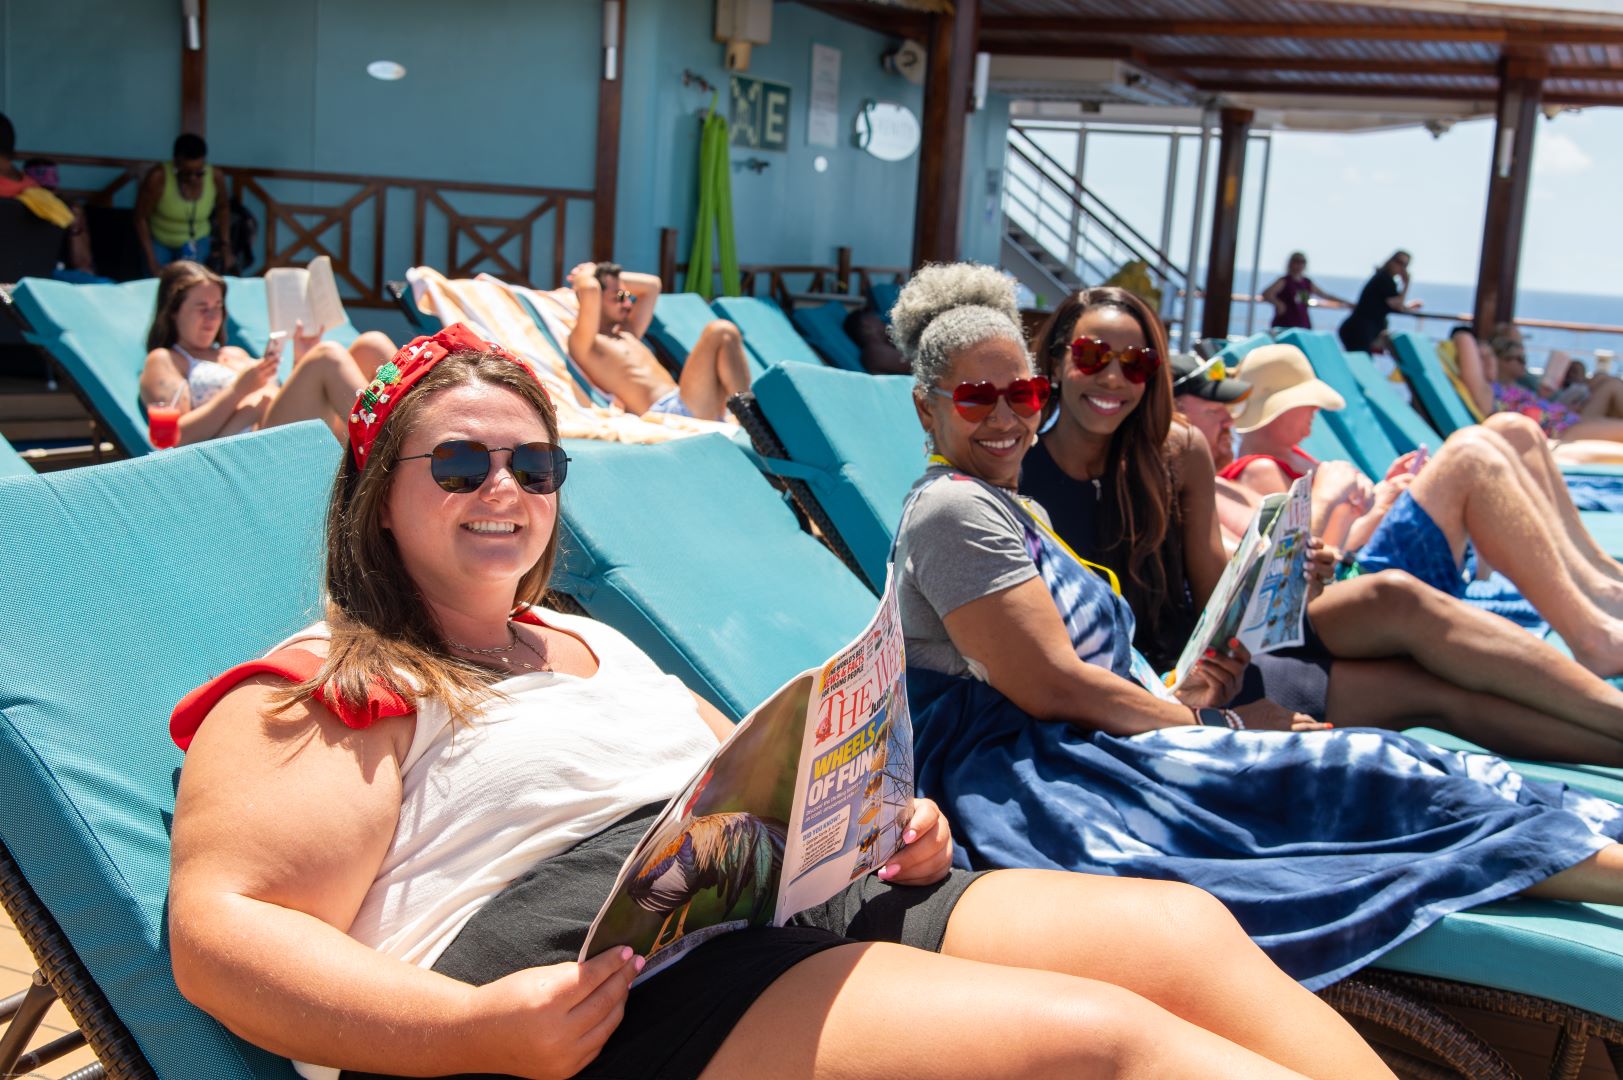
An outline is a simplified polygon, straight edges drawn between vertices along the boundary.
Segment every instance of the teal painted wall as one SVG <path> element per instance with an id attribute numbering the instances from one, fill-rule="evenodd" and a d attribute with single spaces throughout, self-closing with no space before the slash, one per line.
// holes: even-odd
<path id="1" fill-rule="evenodd" d="M 215 161 L 265 167 L 587 188 L 593 180 L 600 21 L 598 5 L 587 0 L 483 0 L 450 8 L 437 0 L 209 0 L 208 136 Z M 855 113 L 866 98 L 900 102 L 920 112 L 923 89 L 880 69 L 879 57 L 892 40 L 792 2 L 775 5 L 772 43 L 755 49 L 749 74 L 792 86 L 787 152 L 731 151 L 735 162 L 756 155 L 772 162 L 761 175 L 735 168 L 731 175 L 739 256 L 745 262 L 831 262 L 837 245 L 849 244 L 859 264 L 905 264 L 909 258 L 918 161 L 880 162 L 849 143 Z M 175 0 L 0 0 L 0 107 L 16 122 L 23 145 L 71 153 L 163 158 L 178 126 L 180 20 Z M 629 0 L 616 255 L 629 266 L 654 266 L 660 227 L 678 227 L 684 260 L 693 223 L 698 124 L 707 96 L 680 84 L 684 67 L 725 88 L 722 45 L 712 40 L 714 0 Z M 985 219 L 986 169 L 1000 167 L 1008 103 L 995 99 L 969 122 L 963 236 L 966 255 L 996 261 L 996 222 Z M 840 146 L 812 148 L 805 140 L 812 42 L 841 50 Z M 409 263 L 410 199 L 399 195 L 387 207 L 386 275 L 398 276 Z M 586 256 L 590 235 L 589 206 L 572 212 L 565 264 Z M 291 200 L 331 203 L 342 193 L 283 181 L 273 191 Z M 385 84 L 365 75 L 366 62 L 391 59 L 407 67 L 406 79 Z M 443 260 L 444 242 L 432 229 L 427 261 Z M 477 197 L 461 197 L 458 208 L 479 213 Z M 73 42 L 72 63 L 52 43 Z M 812 169 L 819 154 L 829 161 L 826 173 Z"/>

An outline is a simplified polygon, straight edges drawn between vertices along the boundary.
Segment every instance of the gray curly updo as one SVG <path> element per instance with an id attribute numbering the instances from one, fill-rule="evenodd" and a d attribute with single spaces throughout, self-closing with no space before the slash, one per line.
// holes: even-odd
<path id="1" fill-rule="evenodd" d="M 1019 345 L 1023 353 L 1027 351 L 1013 284 L 1004 274 L 989 266 L 971 263 L 927 265 L 911 278 L 901 292 L 891 312 L 890 337 L 912 367 L 917 387 L 927 390 L 943 380 L 953 354 L 991 339 L 1007 339 Z"/>

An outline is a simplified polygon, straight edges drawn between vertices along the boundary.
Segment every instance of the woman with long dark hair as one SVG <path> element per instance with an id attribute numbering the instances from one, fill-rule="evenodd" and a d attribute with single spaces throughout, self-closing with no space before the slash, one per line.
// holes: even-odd
<path id="1" fill-rule="evenodd" d="M 156 305 L 146 344 L 149 350 L 140 379 L 140 395 L 146 407 L 172 405 L 179 408 L 179 443 L 186 444 L 305 419 L 322 419 L 342 440 L 355 397 L 375 369 L 395 352 L 393 343 L 377 330 L 364 333 L 348 348 L 320 339 L 320 330 L 291 342 L 298 359 L 285 384 L 276 379 L 284 342 L 273 338 L 263 358 L 253 358 L 243 349 L 226 344 L 226 280 L 198 262 L 179 260 L 166 265 L 160 273 Z"/>
<path id="2" fill-rule="evenodd" d="M 1169 366 L 1159 361 L 1166 337 L 1158 319 L 1138 298 L 1115 288 L 1081 290 L 1057 310 L 1037 339 L 1038 366 L 1053 380 L 1052 423 L 1027 456 L 1020 487 L 1051 510 L 1055 530 L 1082 556 L 1114 570 L 1136 621 L 1135 644 L 1159 671 L 1172 668 L 1228 560 L 1217 526 L 1213 458 L 1201 434 L 1175 413 Z M 1623 765 L 1623 692 L 1518 627 L 1431 587 L 1410 574 L 1391 570 L 1314 588 L 1307 612 L 1304 646 L 1252 658 L 1237 702 L 1242 711 L 1259 698 L 1338 725 L 1398 728 L 1427 722 L 1506 754 L 1590 763 Z M 1136 523 L 1167 523 L 1159 539 Z M 1325 492 L 1321 506 L 1338 502 Z"/>

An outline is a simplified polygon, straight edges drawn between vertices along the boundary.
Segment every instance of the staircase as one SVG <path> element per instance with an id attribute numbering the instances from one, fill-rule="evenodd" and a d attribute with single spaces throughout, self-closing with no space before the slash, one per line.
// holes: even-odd
<path id="1" fill-rule="evenodd" d="M 1161 317 L 1170 324 L 1178 321 L 1189 285 L 1188 273 L 1080 181 L 1067 167 L 1054 159 L 1021 126 L 1011 125 L 1008 136 L 1003 199 L 1002 265 L 1036 295 L 1040 306 L 1052 306 L 1079 288 L 1102 284 L 1128 261 L 1145 262 L 1152 282 L 1162 293 Z"/>

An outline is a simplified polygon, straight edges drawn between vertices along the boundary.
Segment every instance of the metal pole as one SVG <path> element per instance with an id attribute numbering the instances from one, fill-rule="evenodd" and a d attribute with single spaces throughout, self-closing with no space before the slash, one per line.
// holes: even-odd
<path id="1" fill-rule="evenodd" d="M 1248 295 L 1254 298 L 1257 294 L 1261 246 L 1262 241 L 1269 184 L 1271 157 L 1272 134 L 1270 131 L 1264 138 L 1264 157 L 1258 207 L 1252 272 Z M 1253 332 L 1256 304 L 1254 300 L 1247 304 L 1246 332 L 1248 336 Z"/>
<path id="2" fill-rule="evenodd" d="M 1190 345 L 1197 264 L 1199 259 L 1205 208 L 1205 194 L 1208 175 L 1213 112 L 1209 107 L 1202 112 L 1199 148 L 1199 155 L 1188 261 L 1186 265 L 1185 297 L 1179 347 L 1180 351 L 1187 351 Z"/>
<path id="3" fill-rule="evenodd" d="M 1077 267 L 1082 225 L 1082 208 L 1074 202 L 1071 209 L 1068 248 L 1065 254 L 1065 263 L 1068 270 L 1079 278 L 1084 278 Z M 1072 190 L 1065 194 L 1080 196 L 1076 187 L 1082 183 L 1088 129 L 1084 123 L 1077 126 L 1077 143 Z"/>
<path id="4" fill-rule="evenodd" d="M 1173 310 L 1175 298 L 1171 294 L 1171 267 L 1169 255 L 1171 231 L 1175 200 L 1179 148 L 1182 136 L 1175 131 L 1169 135 L 1169 154 L 1159 243 L 1158 248 L 1162 256 L 1160 267 L 1164 292 L 1162 302 L 1162 315 Z"/>

